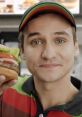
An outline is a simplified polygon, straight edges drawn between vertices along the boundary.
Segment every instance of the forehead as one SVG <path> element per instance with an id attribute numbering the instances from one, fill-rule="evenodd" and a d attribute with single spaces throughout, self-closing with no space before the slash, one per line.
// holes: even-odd
<path id="1" fill-rule="evenodd" d="M 61 15 L 62 14 L 52 13 L 43 13 L 45 14 L 40 14 L 36 16 L 31 19 L 30 20 L 25 27 L 24 30 L 25 32 L 25 29 L 29 28 L 27 27 L 34 23 L 38 24 L 39 21 L 40 23 L 43 22 L 47 21 L 49 18 L 50 21 L 48 25 L 50 25 L 52 21 L 53 20 L 54 20 L 54 24 L 58 19 L 59 22 L 64 23 L 68 25 L 72 28 L 72 27 L 68 20 Z"/>
<path id="2" fill-rule="evenodd" d="M 25 29 L 26 34 L 28 32 L 37 32 L 46 33 L 44 32 L 48 33 L 46 32 L 51 33 L 52 33 L 56 31 L 58 32 L 59 31 L 60 32 L 64 30 L 65 32 L 65 30 L 71 32 L 72 32 L 72 28 L 69 23 L 70 22 L 66 22 L 68 21 L 66 20 L 61 16 L 57 14 L 50 14 L 52 13 L 41 15 L 35 18 L 29 22 Z"/>

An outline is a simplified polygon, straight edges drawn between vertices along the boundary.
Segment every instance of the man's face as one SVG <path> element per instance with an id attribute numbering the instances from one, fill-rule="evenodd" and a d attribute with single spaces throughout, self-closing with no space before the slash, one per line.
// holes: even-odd
<path id="1" fill-rule="evenodd" d="M 76 55 L 78 48 L 75 42 L 75 46 L 74 44 L 72 32 L 72 29 L 70 25 L 61 17 L 57 15 L 50 14 L 46 14 L 38 17 L 29 22 L 28 27 L 24 35 L 24 53 L 23 53 L 25 56 L 27 67 L 33 75 L 36 78 L 45 82 L 50 82 L 55 81 L 61 78 L 68 77 L 71 71 L 72 67 L 74 63 L 74 56 Z"/>

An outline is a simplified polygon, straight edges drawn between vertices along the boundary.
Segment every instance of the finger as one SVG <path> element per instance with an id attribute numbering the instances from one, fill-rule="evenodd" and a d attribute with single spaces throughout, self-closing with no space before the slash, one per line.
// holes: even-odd
<path id="1" fill-rule="evenodd" d="M 3 83 L 0 87 L 0 97 L 6 89 L 14 85 L 17 81 L 18 80 L 12 80 L 10 81 L 9 81 L 5 83 Z"/>
<path id="2" fill-rule="evenodd" d="M 0 86 L 6 81 L 6 77 L 2 75 L 0 77 Z"/>
<path id="3" fill-rule="evenodd" d="M 5 83 L 1 86 L 1 91 L 3 91 L 12 86 L 16 83 L 16 80 L 12 80 L 10 81 L 9 81 Z"/>
<path id="4" fill-rule="evenodd" d="M 9 81 L 6 83 L 8 87 L 10 87 L 14 85 L 17 81 L 18 80 L 13 80 Z"/>

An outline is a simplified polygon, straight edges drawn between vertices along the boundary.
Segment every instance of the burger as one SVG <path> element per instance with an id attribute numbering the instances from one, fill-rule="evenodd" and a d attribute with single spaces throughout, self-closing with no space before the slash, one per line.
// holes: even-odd
<path id="1" fill-rule="evenodd" d="M 18 78 L 19 70 L 19 60 L 20 62 L 19 53 L 19 49 L 17 48 L 10 48 L 6 46 L 0 44 L 0 75 L 2 75 L 6 76 L 6 81 L 12 80 L 13 79 L 17 79 Z"/>

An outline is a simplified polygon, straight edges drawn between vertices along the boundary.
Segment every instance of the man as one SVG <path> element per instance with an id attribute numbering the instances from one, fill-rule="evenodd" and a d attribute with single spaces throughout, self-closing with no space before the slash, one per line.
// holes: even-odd
<path id="1" fill-rule="evenodd" d="M 81 117 L 82 115 L 82 82 L 79 80 L 73 77 L 71 77 L 71 74 L 75 59 L 75 57 L 78 57 L 79 53 L 79 49 L 77 40 L 76 35 L 76 25 L 74 19 L 74 18 L 70 12 L 65 8 L 59 4 L 58 4 L 54 2 L 42 2 L 33 6 L 26 11 L 21 21 L 19 28 L 19 44 L 21 52 L 21 53 L 26 61 L 27 68 L 29 69 L 32 74 L 32 77 L 28 78 L 20 78 L 14 86 L 6 90 L 1 98 L 0 107 L 0 117 L 72 117 L 76 116 L 77 117 Z"/>

